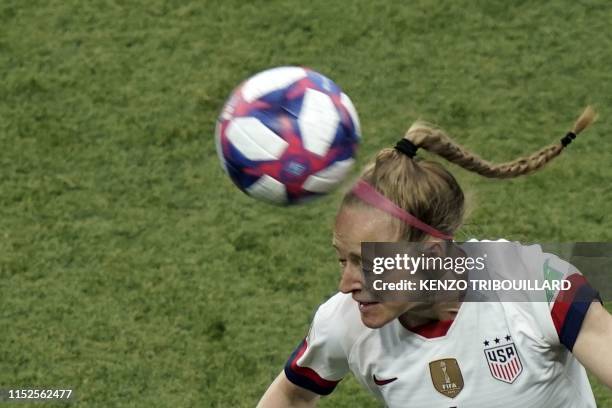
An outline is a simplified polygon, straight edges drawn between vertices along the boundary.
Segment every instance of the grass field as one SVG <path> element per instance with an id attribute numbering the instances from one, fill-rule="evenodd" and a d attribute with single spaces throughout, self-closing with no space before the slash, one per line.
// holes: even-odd
<path id="1" fill-rule="evenodd" d="M 331 225 L 340 197 L 339 193 L 302 207 L 280 209 L 255 202 L 239 192 L 222 172 L 215 153 L 213 131 L 216 117 L 231 88 L 253 73 L 271 66 L 292 64 L 307 65 L 333 78 L 352 98 L 361 116 L 364 139 L 359 158 L 360 167 L 380 148 L 393 144 L 414 119 L 421 118 L 440 124 L 464 144 L 488 159 L 502 162 L 561 138 L 584 105 L 592 102 L 600 112 L 599 121 L 550 166 L 534 176 L 502 182 L 483 179 L 455 168 L 457 177 L 471 196 L 471 215 L 458 237 L 505 238 L 526 241 L 612 241 L 612 150 L 610 110 L 612 103 L 612 3 L 605 1 L 506 2 L 417 0 L 405 3 L 358 1 L 149 1 L 3 0 L 0 8 L 0 387 L 54 386 L 74 388 L 80 407 L 252 407 L 305 333 L 315 307 L 335 291 L 338 273 L 331 245 Z M 329 407 L 378 406 L 350 377 L 320 406 Z M 599 407 L 612 407 L 612 392 L 594 382 Z"/>

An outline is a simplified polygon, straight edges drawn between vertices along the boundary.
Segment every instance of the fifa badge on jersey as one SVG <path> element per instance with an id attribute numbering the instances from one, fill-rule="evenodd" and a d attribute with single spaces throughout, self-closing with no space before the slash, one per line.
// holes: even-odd
<path id="1" fill-rule="evenodd" d="M 454 398 L 460 393 L 464 386 L 464 381 L 457 360 L 453 358 L 448 358 L 430 362 L 429 365 L 430 372 L 433 384 L 436 390 L 447 397 Z"/>
<path id="2" fill-rule="evenodd" d="M 510 384 L 513 383 L 523 370 L 522 364 L 515 345 L 511 340 L 511 336 L 507 335 L 501 339 L 496 338 L 490 342 L 487 340 L 483 341 L 486 348 L 490 343 L 499 344 L 495 346 L 484 349 L 485 356 L 488 364 L 491 375 L 496 379 Z"/>

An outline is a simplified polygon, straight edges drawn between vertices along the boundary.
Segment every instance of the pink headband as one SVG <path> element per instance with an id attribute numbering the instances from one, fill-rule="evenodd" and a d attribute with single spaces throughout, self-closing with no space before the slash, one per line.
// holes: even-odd
<path id="1" fill-rule="evenodd" d="M 451 240 L 452 236 L 444 233 L 423 222 L 414 216 L 405 211 L 379 192 L 364 180 L 359 180 L 353 188 L 351 192 L 363 201 L 403 221 L 409 225 L 422 231 L 434 237 L 446 240 Z"/>

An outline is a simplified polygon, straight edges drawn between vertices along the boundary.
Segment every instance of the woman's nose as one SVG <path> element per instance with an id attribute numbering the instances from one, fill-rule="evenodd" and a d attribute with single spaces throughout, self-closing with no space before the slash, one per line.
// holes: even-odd
<path id="1" fill-rule="evenodd" d="M 344 294 L 351 293 L 355 291 L 359 291 L 363 289 L 363 278 L 361 269 L 360 265 L 350 264 L 352 263 L 347 263 L 342 272 L 341 279 L 339 285 L 339 290 Z"/>

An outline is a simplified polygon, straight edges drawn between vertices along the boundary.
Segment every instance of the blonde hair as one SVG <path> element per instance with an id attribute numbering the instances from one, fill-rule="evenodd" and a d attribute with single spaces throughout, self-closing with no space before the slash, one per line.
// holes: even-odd
<path id="1" fill-rule="evenodd" d="M 374 161 L 367 166 L 361 177 L 390 200 L 422 221 L 447 234 L 453 235 L 462 223 L 465 210 L 465 200 L 463 192 L 453 175 L 437 162 L 416 157 L 412 158 L 394 148 L 384 148 L 376 156 Z M 423 122 L 416 122 L 408 130 L 404 137 L 417 147 L 422 148 L 468 170 L 489 178 L 511 178 L 525 175 L 540 169 L 547 163 L 559 155 L 567 144 L 594 121 L 596 113 L 589 105 L 582 113 L 563 142 L 557 142 L 547 146 L 527 156 L 518 158 L 509 162 L 497 164 L 485 160 L 456 143 L 451 137 L 442 130 Z M 411 241 L 422 241 L 426 234 L 422 231 L 408 226 L 402 223 L 402 238 Z M 366 205 L 357 197 L 349 191 L 343 199 L 342 205 Z"/>

